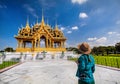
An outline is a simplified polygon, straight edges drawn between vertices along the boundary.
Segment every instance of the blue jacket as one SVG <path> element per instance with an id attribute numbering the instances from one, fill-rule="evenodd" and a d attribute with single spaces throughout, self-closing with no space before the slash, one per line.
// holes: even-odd
<path id="1" fill-rule="evenodd" d="M 78 67 L 76 75 L 79 79 L 80 77 L 83 73 L 84 74 L 87 76 L 83 79 L 80 79 L 81 80 L 87 82 L 95 81 L 94 80 L 93 74 L 95 70 L 95 64 L 94 59 L 92 55 L 86 56 L 88 55 L 85 54 L 81 55 L 78 59 Z M 90 62 L 88 59 L 89 56 Z"/>

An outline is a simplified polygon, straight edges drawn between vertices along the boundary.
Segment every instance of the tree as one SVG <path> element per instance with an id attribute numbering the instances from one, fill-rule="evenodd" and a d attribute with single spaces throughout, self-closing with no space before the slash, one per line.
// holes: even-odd
<path id="1" fill-rule="evenodd" d="M 93 47 L 92 52 L 92 53 L 97 55 L 98 57 L 98 47 Z"/>
<path id="2" fill-rule="evenodd" d="M 115 54 L 116 49 L 115 48 L 114 46 L 108 46 L 106 49 L 107 55 L 110 54 Z"/>
<path id="3" fill-rule="evenodd" d="M 97 47 L 93 47 L 92 52 L 92 53 L 97 55 L 98 57 L 98 54 L 102 54 L 103 57 L 104 55 L 106 50 L 106 46 L 101 46 Z"/>
<path id="4" fill-rule="evenodd" d="M 4 49 L 4 51 L 9 52 L 13 52 L 15 50 L 11 47 L 8 47 Z"/>
<path id="5" fill-rule="evenodd" d="M 70 47 L 65 49 L 68 51 L 73 51 L 75 53 L 80 54 L 80 52 L 78 48 L 74 47 Z"/>
<path id="6" fill-rule="evenodd" d="M 115 44 L 116 51 L 120 52 L 120 42 L 118 43 Z"/>

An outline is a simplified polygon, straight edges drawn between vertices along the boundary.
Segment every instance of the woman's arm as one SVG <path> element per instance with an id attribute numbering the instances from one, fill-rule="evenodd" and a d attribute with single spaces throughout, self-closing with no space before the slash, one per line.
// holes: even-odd
<path id="1" fill-rule="evenodd" d="M 81 56 L 78 60 L 78 69 L 81 71 L 85 70 L 85 61 L 83 57 Z"/>

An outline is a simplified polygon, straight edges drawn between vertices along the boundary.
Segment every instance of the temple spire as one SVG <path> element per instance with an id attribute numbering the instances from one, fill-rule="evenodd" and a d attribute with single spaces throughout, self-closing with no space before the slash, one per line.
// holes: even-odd
<path id="1" fill-rule="evenodd" d="M 47 25 L 49 25 L 48 20 L 47 18 Z"/>
<path id="2" fill-rule="evenodd" d="M 56 22 L 54 23 L 56 23 L 55 27 L 58 27 L 57 23 L 57 19 Z"/>
<path id="3" fill-rule="evenodd" d="M 29 22 L 29 17 L 27 15 L 26 27 L 25 27 L 28 31 L 30 29 Z"/>
<path id="4" fill-rule="evenodd" d="M 57 20 L 56 20 L 55 31 L 56 30 L 60 30 L 58 29 Z"/>
<path id="5" fill-rule="evenodd" d="M 37 22 L 36 24 L 38 25 L 38 16 L 37 19 L 36 23 Z"/>
<path id="6" fill-rule="evenodd" d="M 44 20 L 43 9 L 42 10 L 42 21 L 41 23 L 44 27 Z"/>
<path id="7" fill-rule="evenodd" d="M 27 19 L 26 26 L 29 26 L 29 16 L 27 16 Z"/>

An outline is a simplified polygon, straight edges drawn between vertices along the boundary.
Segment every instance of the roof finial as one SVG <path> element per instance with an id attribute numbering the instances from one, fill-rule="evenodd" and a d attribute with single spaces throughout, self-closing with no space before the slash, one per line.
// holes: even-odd
<path id="1" fill-rule="evenodd" d="M 38 23 L 38 15 L 37 17 L 37 25 Z"/>
<path id="2" fill-rule="evenodd" d="M 60 30 L 58 29 L 57 20 L 56 20 L 55 31 L 56 30 Z"/>
<path id="3" fill-rule="evenodd" d="M 55 27 L 56 25 L 56 29 L 58 27 L 57 24 L 57 19 L 55 23 L 56 23 Z"/>
<path id="4" fill-rule="evenodd" d="M 28 31 L 30 29 L 29 22 L 29 16 L 27 16 L 27 18 L 26 27 L 25 27 Z"/>
<path id="5" fill-rule="evenodd" d="M 29 16 L 27 16 L 27 19 L 26 26 L 29 26 Z"/>
<path id="6" fill-rule="evenodd" d="M 42 10 L 42 22 L 44 22 L 44 20 L 43 9 Z"/>
<path id="7" fill-rule="evenodd" d="M 44 27 L 44 19 L 43 12 L 43 8 L 42 11 L 42 21 L 41 23 Z"/>
<path id="8" fill-rule="evenodd" d="M 48 20 L 47 18 L 47 25 L 49 25 Z"/>

